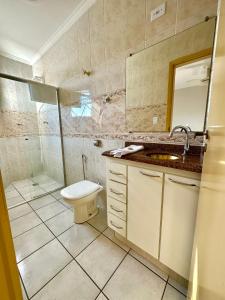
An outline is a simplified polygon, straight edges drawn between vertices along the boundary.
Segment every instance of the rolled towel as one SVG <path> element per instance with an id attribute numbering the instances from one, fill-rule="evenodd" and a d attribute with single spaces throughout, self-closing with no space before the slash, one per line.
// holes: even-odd
<path id="1" fill-rule="evenodd" d="M 110 151 L 110 155 L 111 153 L 114 157 L 118 157 L 119 158 L 125 155 L 137 152 L 144 149 L 144 146 L 142 145 L 130 145 L 130 146 Z"/>

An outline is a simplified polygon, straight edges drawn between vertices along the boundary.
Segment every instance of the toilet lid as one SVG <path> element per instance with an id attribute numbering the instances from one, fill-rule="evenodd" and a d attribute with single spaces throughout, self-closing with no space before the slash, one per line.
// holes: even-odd
<path id="1" fill-rule="evenodd" d="M 71 185 L 61 190 L 61 194 L 64 198 L 71 199 L 79 199 L 89 195 L 92 193 L 96 192 L 101 186 L 93 182 L 86 180 L 84 180 L 77 183 Z"/>

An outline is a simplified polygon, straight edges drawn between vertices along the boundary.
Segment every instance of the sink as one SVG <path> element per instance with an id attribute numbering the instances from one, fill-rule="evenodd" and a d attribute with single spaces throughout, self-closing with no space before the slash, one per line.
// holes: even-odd
<path id="1" fill-rule="evenodd" d="M 159 160 L 177 160 L 181 158 L 179 155 L 177 155 L 169 153 L 148 153 L 145 155 L 152 159 Z"/>

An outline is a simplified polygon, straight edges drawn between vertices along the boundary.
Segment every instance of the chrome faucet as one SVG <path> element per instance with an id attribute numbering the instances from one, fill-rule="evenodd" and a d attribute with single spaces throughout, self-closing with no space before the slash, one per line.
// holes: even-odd
<path id="1" fill-rule="evenodd" d="M 169 137 L 171 138 L 175 132 L 179 129 L 180 129 L 182 133 L 183 130 L 186 134 L 186 141 L 184 145 L 184 151 L 182 155 L 184 155 L 182 156 L 186 155 L 189 150 L 190 146 L 189 141 L 189 137 L 188 133 L 191 132 L 190 127 L 185 126 L 181 125 L 178 125 L 174 127 L 170 133 Z"/>

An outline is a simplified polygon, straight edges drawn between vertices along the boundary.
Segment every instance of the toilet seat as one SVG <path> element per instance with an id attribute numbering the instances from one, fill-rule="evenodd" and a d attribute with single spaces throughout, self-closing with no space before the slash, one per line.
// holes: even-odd
<path id="1" fill-rule="evenodd" d="M 101 186 L 93 182 L 86 180 L 84 180 L 77 183 L 71 185 L 61 190 L 61 193 L 62 197 L 63 197 L 70 200 L 77 200 L 85 197 L 95 192 L 101 188 L 102 188 Z"/>

